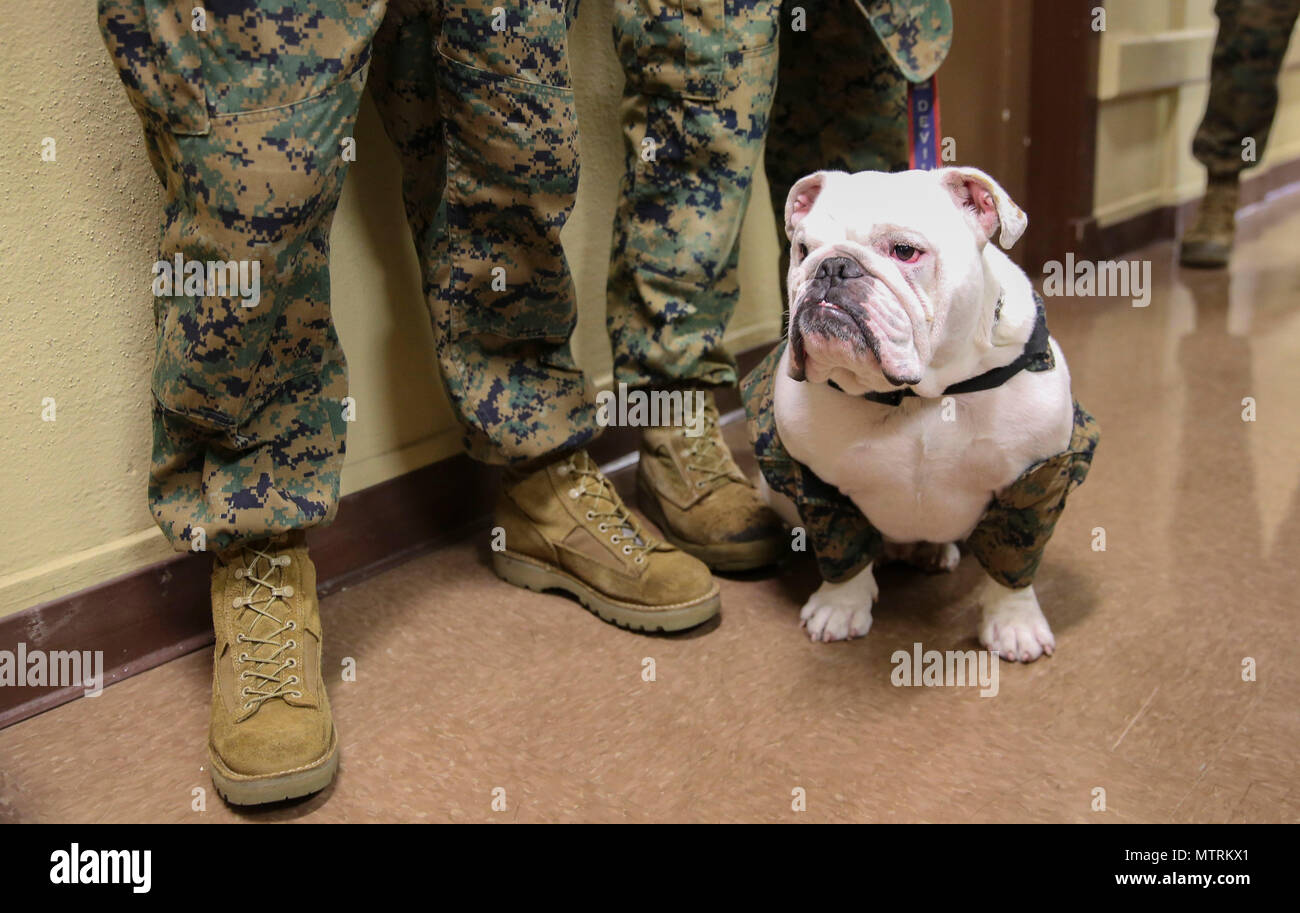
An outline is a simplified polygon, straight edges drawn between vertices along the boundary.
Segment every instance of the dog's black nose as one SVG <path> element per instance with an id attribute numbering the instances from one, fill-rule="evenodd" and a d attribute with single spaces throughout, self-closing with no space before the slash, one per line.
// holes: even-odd
<path id="1" fill-rule="evenodd" d="M 814 277 L 815 280 L 828 280 L 833 281 L 860 278 L 866 274 L 859 264 L 850 257 L 829 257 L 820 263 Z"/>

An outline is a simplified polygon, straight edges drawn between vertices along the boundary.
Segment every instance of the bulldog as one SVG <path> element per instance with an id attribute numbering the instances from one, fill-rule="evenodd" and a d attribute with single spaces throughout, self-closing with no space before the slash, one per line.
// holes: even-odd
<path id="1" fill-rule="evenodd" d="M 1026 229 L 1027 217 L 992 178 L 973 167 L 894 173 L 821 171 L 793 185 L 784 212 L 790 247 L 787 337 L 745 381 L 745 398 L 765 499 L 811 544 L 824 580 L 799 613 L 802 625 L 814 641 L 834 641 L 866 635 L 878 592 L 872 568 L 882 560 L 904 559 L 933 572 L 956 568 L 963 540 L 985 570 L 975 598 L 981 608 L 978 641 L 1006 660 L 1028 662 L 1055 651 L 1055 639 L 1031 584 L 1068 492 L 1085 479 L 1099 435 L 1095 421 L 1074 402 L 1065 357 L 1047 330 L 1044 308 L 1025 274 L 997 247 L 1010 248 Z"/>

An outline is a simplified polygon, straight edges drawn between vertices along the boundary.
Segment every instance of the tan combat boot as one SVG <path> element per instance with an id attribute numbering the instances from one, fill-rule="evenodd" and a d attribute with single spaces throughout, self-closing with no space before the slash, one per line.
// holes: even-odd
<path id="1" fill-rule="evenodd" d="M 637 478 L 639 506 L 672 544 L 698 558 L 716 571 L 743 571 L 774 563 L 786 550 L 785 529 L 780 519 L 759 497 L 756 490 L 736 464 L 719 428 L 717 408 L 712 393 L 706 393 L 702 435 L 691 437 L 686 426 L 648 428 L 643 432 Z"/>
<path id="2" fill-rule="evenodd" d="M 1210 268 L 1221 268 L 1227 264 L 1233 247 L 1235 226 L 1235 214 L 1239 198 L 1239 183 L 1236 175 L 1224 177 L 1210 177 L 1195 225 L 1184 234 L 1180 246 L 1180 261 L 1183 266 Z"/>
<path id="3" fill-rule="evenodd" d="M 316 590 L 316 574 L 300 532 L 237 548 L 214 561 L 211 589 L 215 635 L 213 688 L 209 749 L 212 779 L 219 793 L 234 805 L 251 805 L 299 797 L 320 790 L 332 781 L 338 766 L 338 741 L 321 672 L 322 632 Z"/>
<path id="4" fill-rule="evenodd" d="M 576 452 L 517 481 L 508 477 L 496 507 L 496 523 L 504 532 L 504 549 L 493 553 L 494 571 L 509 583 L 537 591 L 556 589 L 573 594 L 584 606 L 603 619 L 625 628 L 646 631 L 678 631 L 701 624 L 720 611 L 719 590 L 707 568 L 694 558 L 649 535 L 584 450 Z"/>

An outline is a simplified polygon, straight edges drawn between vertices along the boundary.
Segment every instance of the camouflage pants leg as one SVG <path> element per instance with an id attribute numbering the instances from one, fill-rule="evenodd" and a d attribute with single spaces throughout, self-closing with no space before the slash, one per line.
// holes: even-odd
<path id="1" fill-rule="evenodd" d="M 99 0 L 101 30 L 129 96 L 141 119 L 151 160 L 164 188 L 164 218 L 155 273 L 154 445 L 148 497 L 155 519 L 176 548 L 222 548 L 280 532 L 329 522 L 336 508 L 344 435 L 340 401 L 347 393 L 346 364 L 329 314 L 329 230 L 346 170 L 341 142 L 349 137 L 365 79 L 371 39 L 384 15 L 384 0 L 251 0 L 197 5 L 176 0 Z M 213 281 L 213 265 L 235 264 L 258 278 L 259 294 L 248 296 Z M 174 287 L 159 286 L 160 264 L 180 264 Z"/>
<path id="2" fill-rule="evenodd" d="M 494 463 L 524 461 L 586 444 L 596 433 L 594 395 L 571 353 L 570 338 L 577 321 L 576 298 L 559 236 L 573 206 L 578 180 L 577 119 L 568 66 L 567 34 L 577 0 L 547 0 L 506 4 L 496 0 L 393 0 L 393 9 L 378 38 L 372 91 L 403 161 L 406 207 L 421 262 L 442 378 L 472 457 Z"/>
<path id="3" fill-rule="evenodd" d="M 1211 63 L 1210 84 L 1206 112 L 1193 140 L 1193 154 L 1213 176 L 1232 176 L 1251 166 L 1263 156 L 1277 106 L 1279 72 L 1300 8 L 1300 0 L 1218 0 L 1214 9 L 1219 22 Z M 1245 157 L 1243 141 L 1253 139 L 1254 158 Z"/>
<path id="4" fill-rule="evenodd" d="M 766 149 L 765 165 L 779 236 L 784 237 L 784 207 L 789 190 L 799 178 L 821 169 L 855 172 L 865 170 L 898 171 L 908 168 L 907 105 L 907 81 L 853 0 L 828 0 L 817 5 L 807 4 L 803 30 L 794 30 L 790 16 L 783 19 L 780 43 L 779 82 Z M 783 247 L 781 275 L 784 282 L 788 256 Z"/>
<path id="5" fill-rule="evenodd" d="M 779 0 L 615 0 L 614 40 L 626 77 L 622 114 L 626 166 L 613 234 L 607 321 L 613 347 L 615 380 L 632 386 L 659 387 L 676 384 L 735 385 L 735 361 L 722 345 L 722 335 L 738 298 L 737 258 L 739 234 L 767 127 L 775 84 Z"/>

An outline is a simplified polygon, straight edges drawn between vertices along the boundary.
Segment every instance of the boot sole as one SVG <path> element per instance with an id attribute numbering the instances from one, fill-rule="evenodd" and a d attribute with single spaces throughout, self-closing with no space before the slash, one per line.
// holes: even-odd
<path id="1" fill-rule="evenodd" d="M 673 533 L 657 500 L 638 479 L 638 505 L 643 513 L 654 523 L 669 543 L 702 561 L 713 571 L 728 572 L 748 571 L 776 564 L 782 557 L 785 550 L 785 539 L 759 540 L 748 542 L 702 544 L 685 540 Z"/>
<path id="2" fill-rule="evenodd" d="M 1195 268 L 1216 269 L 1226 267 L 1230 259 L 1231 248 L 1220 245 L 1211 245 L 1205 242 L 1191 242 L 1180 245 L 1179 258 L 1180 265 Z"/>
<path id="3" fill-rule="evenodd" d="M 332 783 L 338 768 L 339 756 L 337 731 L 331 734 L 330 748 L 321 759 L 307 766 L 279 774 L 256 776 L 242 775 L 229 770 L 209 744 L 211 778 L 219 794 L 230 804 L 243 806 L 264 804 L 302 797 L 319 791 Z"/>
<path id="4" fill-rule="evenodd" d="M 530 557 L 507 551 L 493 552 L 493 568 L 499 577 L 511 584 L 537 592 L 559 590 L 573 595 L 586 609 L 605 621 L 628 630 L 646 632 L 675 632 L 695 627 L 714 617 L 720 610 L 720 594 L 716 583 L 710 593 L 696 600 L 653 608 L 616 600 L 597 591 L 562 569 Z"/>

